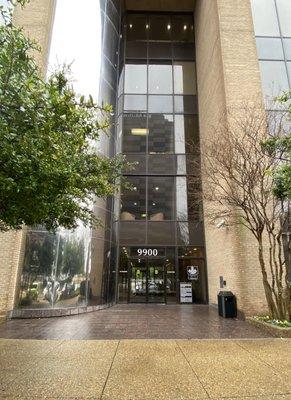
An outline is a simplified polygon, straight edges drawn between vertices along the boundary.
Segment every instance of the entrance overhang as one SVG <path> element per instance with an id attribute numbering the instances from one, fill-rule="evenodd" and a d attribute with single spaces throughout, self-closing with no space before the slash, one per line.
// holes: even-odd
<path id="1" fill-rule="evenodd" d="M 131 11 L 144 11 L 177 12 L 194 12 L 195 6 L 195 0 L 125 0 L 125 6 L 126 10 Z"/>

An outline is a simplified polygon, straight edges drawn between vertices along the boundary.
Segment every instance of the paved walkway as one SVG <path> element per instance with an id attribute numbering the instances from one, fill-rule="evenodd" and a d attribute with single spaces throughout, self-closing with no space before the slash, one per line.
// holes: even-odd
<path id="1" fill-rule="evenodd" d="M 109 309 L 76 316 L 43 319 L 25 320 L 12 320 L 0 325 L 0 338 L 31 339 L 146 339 L 201 339 L 210 338 L 214 339 L 225 338 L 261 338 L 270 336 L 257 328 L 242 320 L 225 319 L 218 316 L 217 309 L 209 306 L 175 305 L 118 305 Z"/>
<path id="2" fill-rule="evenodd" d="M 38 400 L 42 399 L 139 400 L 192 400 L 196 399 L 237 400 L 291 400 L 291 339 L 223 340 L 125 340 L 99 341 L 19 340 L 0 339 L 0 399 Z"/>

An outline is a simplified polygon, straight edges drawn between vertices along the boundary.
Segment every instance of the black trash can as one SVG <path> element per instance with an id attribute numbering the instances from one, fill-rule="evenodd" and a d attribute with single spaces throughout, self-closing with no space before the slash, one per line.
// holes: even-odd
<path id="1" fill-rule="evenodd" d="M 232 292 L 228 291 L 220 291 L 218 295 L 218 311 L 219 315 L 225 318 L 236 318 L 237 316 L 237 309 L 236 298 L 234 294 Z"/>

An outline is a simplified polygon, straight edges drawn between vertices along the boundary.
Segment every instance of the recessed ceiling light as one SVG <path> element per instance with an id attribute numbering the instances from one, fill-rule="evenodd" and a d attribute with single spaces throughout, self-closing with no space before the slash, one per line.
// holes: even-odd
<path id="1" fill-rule="evenodd" d="M 152 203 L 153 206 L 157 205 L 155 204 L 157 203 Z"/>
<path id="2" fill-rule="evenodd" d="M 133 128 L 131 129 L 131 133 L 132 135 L 141 136 L 146 136 L 149 132 L 149 130 L 145 128 Z"/>
<path id="3" fill-rule="evenodd" d="M 187 25 L 184 25 L 184 30 L 187 30 Z"/>
<path id="4" fill-rule="evenodd" d="M 131 23 L 129 26 L 131 30 L 133 26 L 133 25 Z"/>
<path id="5" fill-rule="evenodd" d="M 134 203 L 135 207 L 137 204 L 135 201 Z"/>
<path id="6" fill-rule="evenodd" d="M 158 191 L 159 189 L 159 187 L 155 187 L 155 190 Z"/>
<path id="7" fill-rule="evenodd" d="M 147 23 L 146 25 L 146 29 L 149 29 L 149 25 Z"/>
<path id="8" fill-rule="evenodd" d="M 146 217 L 146 214 L 142 214 L 141 217 L 144 218 Z"/>
<path id="9" fill-rule="evenodd" d="M 137 187 L 133 187 L 133 190 L 136 191 L 137 189 Z"/>
<path id="10" fill-rule="evenodd" d="M 170 30 L 171 29 L 171 25 L 169 23 L 167 26 L 167 30 Z"/>

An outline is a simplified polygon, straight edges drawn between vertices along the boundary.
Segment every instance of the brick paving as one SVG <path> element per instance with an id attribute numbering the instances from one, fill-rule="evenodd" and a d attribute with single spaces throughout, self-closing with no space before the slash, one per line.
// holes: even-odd
<path id="1" fill-rule="evenodd" d="M 256 338 L 270 337 L 271 336 L 245 321 L 237 319 L 225 319 L 218 316 L 216 307 L 201 305 L 158 305 L 120 304 L 105 310 L 74 316 L 54 318 L 32 319 L 16 319 L 8 321 L 0 325 L 0 338 L 23 339 L 141 339 L 201 339 Z"/>

